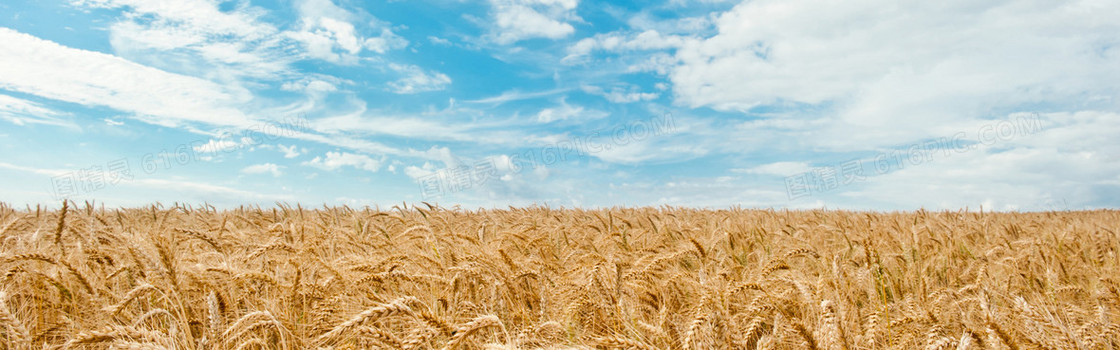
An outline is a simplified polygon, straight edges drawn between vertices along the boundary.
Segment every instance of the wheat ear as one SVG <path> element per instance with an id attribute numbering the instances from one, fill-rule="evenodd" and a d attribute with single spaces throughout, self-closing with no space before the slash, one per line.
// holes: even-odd
<path id="1" fill-rule="evenodd" d="M 451 339 L 446 346 L 441 349 L 446 350 L 451 350 L 457 348 L 469 336 L 485 328 L 502 325 L 500 321 L 495 315 L 485 315 L 476 318 L 458 327 Z"/>
<path id="2" fill-rule="evenodd" d="M 417 298 L 409 296 L 405 296 L 392 301 L 366 310 L 358 314 L 317 338 L 316 343 L 323 344 L 340 336 L 349 330 L 368 321 L 403 313 L 410 314 L 413 312 L 408 305 L 409 303 L 420 302 Z"/>
<path id="3" fill-rule="evenodd" d="M 27 348 L 30 346 L 31 338 L 27 329 L 21 321 L 10 311 L 8 303 L 8 296 L 6 292 L 0 291 L 0 323 L 8 330 L 11 335 L 11 340 L 17 344 L 21 344 L 20 348 Z"/>

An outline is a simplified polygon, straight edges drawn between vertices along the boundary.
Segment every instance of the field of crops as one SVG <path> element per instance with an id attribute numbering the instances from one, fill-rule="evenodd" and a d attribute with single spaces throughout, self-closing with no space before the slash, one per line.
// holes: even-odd
<path id="1" fill-rule="evenodd" d="M 159 206 L 121 210 L 70 202 L 64 210 L 0 207 L 0 349 L 381 349 L 564 349 L 581 348 L 688 349 L 1120 349 L 1120 211 L 1026 213 L 928 212 L 876 213 L 827 211 L 719 210 L 652 208 L 597 210 L 535 208 L 475 211 L 434 208 L 426 205 L 380 209 L 274 207 L 219 211 L 208 207 Z"/>

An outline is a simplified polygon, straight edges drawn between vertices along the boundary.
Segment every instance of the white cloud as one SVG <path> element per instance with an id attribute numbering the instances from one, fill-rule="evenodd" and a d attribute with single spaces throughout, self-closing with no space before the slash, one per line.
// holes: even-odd
<path id="1" fill-rule="evenodd" d="M 672 33 L 681 31 L 673 25 L 632 24 L 632 29 L 597 34 L 592 37 L 582 39 L 566 48 L 566 56 L 560 61 L 567 65 L 589 65 L 594 64 L 597 69 L 603 69 L 604 64 L 610 70 L 618 70 L 620 65 L 623 73 L 644 73 L 651 72 L 665 77 L 679 64 L 679 59 L 671 53 L 688 42 L 697 40 L 698 32 L 690 31 L 685 34 L 665 34 L 659 30 L 666 30 Z M 669 19 L 660 22 L 674 22 Z"/>
<path id="2" fill-rule="evenodd" d="M 629 18 L 626 22 L 633 29 L 639 32 L 654 31 L 659 33 L 692 35 L 709 32 L 714 30 L 714 21 L 719 12 L 706 12 L 702 15 L 691 17 L 680 17 L 676 18 L 659 15 L 655 15 L 656 11 L 647 10 L 639 13 Z"/>
<path id="3" fill-rule="evenodd" d="M 1112 201 L 1120 192 L 1120 159 L 1105 150 L 1120 149 L 1120 141 L 1111 135 L 1120 134 L 1120 115 L 1115 112 L 1084 111 L 1039 114 L 1041 129 L 1027 128 L 997 136 L 990 126 L 1005 125 L 998 122 L 961 131 L 961 145 L 975 145 L 967 147 L 942 147 L 930 153 L 912 153 L 908 145 L 883 150 L 876 155 L 861 159 L 867 179 L 842 186 L 830 192 L 813 194 L 813 201 L 823 200 L 831 207 L 889 209 L 906 208 L 957 209 L 965 207 L 1001 210 L 1039 210 L 1095 208 L 1113 206 Z M 913 144 L 924 147 L 924 140 Z"/>
<path id="4" fill-rule="evenodd" d="M 117 54 L 137 62 L 176 72 L 231 81 L 244 77 L 279 79 L 297 75 L 290 64 L 305 57 L 343 64 L 354 64 L 363 51 L 382 53 L 407 46 L 408 41 L 397 35 L 388 27 L 367 14 L 359 15 L 338 7 L 330 0 L 299 0 L 296 5 L 300 18 L 300 25 L 296 30 L 282 31 L 271 24 L 260 20 L 268 12 L 244 2 L 229 10 L 220 9 L 221 2 L 209 0 L 160 1 L 156 0 L 76 0 L 75 5 L 99 8 L 123 8 L 127 11 L 120 21 L 110 26 L 110 41 Z M 372 28 L 356 27 L 354 23 L 366 23 Z M 367 36 L 363 31 L 372 31 L 377 34 Z M 294 52 L 298 46 L 303 52 Z"/>
<path id="5" fill-rule="evenodd" d="M 443 38 L 442 38 L 434 36 L 428 36 L 429 41 L 434 44 L 444 46 L 449 46 L 453 44 L 448 40 Z"/>
<path id="6" fill-rule="evenodd" d="M 868 179 L 866 185 L 854 189 L 836 202 L 847 202 L 856 207 L 863 200 L 885 203 L 887 207 L 913 208 L 922 206 L 943 209 L 968 207 L 976 208 L 983 204 L 986 209 L 1005 210 L 1049 210 L 1057 201 L 1077 209 L 1113 206 L 1113 198 L 1120 194 L 1120 161 L 1099 150 L 1120 148 L 1120 142 L 1108 140 L 1106 134 L 1114 135 L 1120 131 L 1118 127 L 1102 127 L 1092 120 L 1099 118 L 1120 118 L 1118 114 L 1081 113 L 1060 116 L 1072 122 L 995 147 L 983 147 L 965 152 L 936 157 L 931 161 L 918 164 L 907 163 L 903 169 Z"/>
<path id="7" fill-rule="evenodd" d="M 73 171 L 69 170 L 51 169 L 38 168 L 18 165 L 4 162 L 0 162 L 0 168 L 10 169 L 20 171 L 31 173 L 39 175 L 52 176 L 61 176 L 69 174 Z"/>
<path id="8" fill-rule="evenodd" d="M 245 204 L 246 200 L 270 202 L 279 201 L 294 201 L 296 197 L 286 194 L 269 194 L 250 191 L 243 186 L 229 187 L 210 183 L 187 180 L 179 178 L 167 179 L 139 178 L 123 181 L 91 193 L 100 201 L 105 201 L 116 206 L 138 206 L 153 202 L 182 200 L 203 201 L 211 204 L 236 206 Z M 14 170 L 44 176 L 73 176 L 73 169 L 59 169 L 39 168 L 0 162 L 0 168 Z M 21 194 L 30 196 L 25 201 L 29 203 L 55 202 L 57 198 L 48 189 L 40 192 L 30 191 Z M 92 195 L 85 192 L 82 197 Z M 130 196 L 120 198 L 121 194 Z M 47 181 L 36 177 L 36 181 L 40 180 Z"/>
<path id="9" fill-rule="evenodd" d="M 212 153 L 227 152 L 233 150 L 242 146 L 244 144 L 225 138 L 221 139 L 210 139 L 207 143 L 199 145 L 193 147 L 194 152 L 199 153 Z"/>
<path id="10" fill-rule="evenodd" d="M 281 85 L 281 89 L 285 91 L 302 91 L 310 93 L 325 93 L 334 92 L 338 90 L 337 84 L 343 83 L 343 80 L 331 77 L 318 77 L 314 78 L 307 77 L 292 81 L 286 82 Z"/>
<path id="11" fill-rule="evenodd" d="M 18 98 L 3 94 L 0 94 L 0 119 L 5 120 L 17 125 L 38 124 L 72 127 L 77 127 L 73 123 L 63 119 L 68 114 L 47 108 L 38 103 Z"/>
<path id="12" fill-rule="evenodd" d="M 144 66 L 107 54 L 65 47 L 53 42 L 5 28 L 0 29 L 0 88 L 86 105 L 99 105 L 161 119 L 165 122 L 200 122 L 216 125 L 245 127 L 251 124 L 249 116 L 230 106 L 241 101 L 245 91 L 234 90 L 202 79 L 170 73 Z"/>
<path id="13" fill-rule="evenodd" d="M 419 67 L 414 65 L 389 64 L 389 68 L 405 76 L 388 84 L 392 91 L 399 94 L 408 94 L 444 90 L 446 86 L 451 84 L 451 78 L 442 73 L 433 71 L 426 71 Z"/>
<path id="14" fill-rule="evenodd" d="M 1085 1 L 1057 2 L 1033 5 L 1012 1 L 984 2 L 916 3 L 900 6 L 889 1 L 869 0 L 826 4 L 805 0 L 788 1 L 768 0 L 744 2 L 718 17 L 718 35 L 702 40 L 687 40 L 675 54 L 681 63 L 671 74 L 679 102 L 695 107 L 708 106 L 728 110 L 745 110 L 755 106 L 790 101 L 811 104 L 841 102 L 842 118 L 853 123 L 877 123 L 900 120 L 933 122 L 949 118 L 971 117 L 997 101 L 1003 105 L 1080 97 L 1085 93 L 1095 97 L 1109 89 L 1120 76 L 1116 47 L 1106 43 L 1117 41 L 1118 27 L 1110 14 L 1120 11 L 1120 3 Z"/>
<path id="15" fill-rule="evenodd" d="M 539 38 L 559 39 L 572 34 L 576 29 L 566 21 L 580 21 L 573 11 L 578 5 L 578 0 L 490 0 L 495 27 L 491 39 L 500 44 L 509 44 L 526 39 Z"/>
<path id="16" fill-rule="evenodd" d="M 663 35 L 654 30 L 646 30 L 639 33 L 612 33 L 598 34 L 593 37 L 580 40 L 567 48 L 567 55 L 563 60 L 567 62 L 577 61 L 597 51 L 618 52 L 662 50 L 681 47 L 685 42 L 685 38 L 677 35 Z"/>
<path id="17" fill-rule="evenodd" d="M 676 58 L 673 56 L 663 52 L 655 52 L 643 56 L 644 59 L 633 62 L 626 67 L 626 72 L 631 73 L 652 72 L 663 76 L 668 75 L 671 70 L 675 67 L 678 62 Z"/>
<path id="18" fill-rule="evenodd" d="M 541 110 L 537 115 L 538 121 L 542 123 L 548 123 L 559 120 L 564 120 L 578 116 L 583 111 L 583 107 L 575 107 L 565 104 L 556 108 L 546 108 Z"/>
<path id="19" fill-rule="evenodd" d="M 380 168 L 382 161 L 374 159 L 366 155 L 356 154 L 345 152 L 327 152 L 325 157 L 316 157 L 310 161 L 301 164 L 332 171 L 343 167 L 351 167 L 372 172 L 377 172 Z"/>
<path id="20" fill-rule="evenodd" d="M 731 169 L 732 172 L 750 174 L 768 175 L 785 176 L 789 176 L 806 172 L 811 170 L 812 168 L 808 163 L 802 162 L 773 162 L 775 163 L 764 164 L 750 168 L 740 169 Z"/>
<path id="21" fill-rule="evenodd" d="M 307 152 L 306 148 L 302 150 L 298 149 L 296 145 L 287 146 L 281 145 L 277 145 L 280 151 L 284 153 L 284 158 L 293 158 L 297 157 L 302 154 Z"/>
<path id="22" fill-rule="evenodd" d="M 263 174 L 267 173 L 271 174 L 275 177 L 279 177 L 282 173 L 281 169 L 282 167 L 272 163 L 265 163 L 259 164 L 251 165 L 242 169 L 241 172 L 247 174 Z"/>
<path id="23" fill-rule="evenodd" d="M 533 92 L 524 92 L 515 89 L 502 92 L 502 93 L 496 96 L 489 97 L 476 100 L 469 100 L 464 102 L 470 103 L 499 105 L 507 102 L 534 99 L 561 94 L 569 91 L 571 89 L 558 89 Z"/>
<path id="24" fill-rule="evenodd" d="M 187 23 L 191 23 L 193 27 L 201 29 L 205 28 L 209 33 L 244 36 L 255 38 L 270 34 L 269 29 L 255 23 L 255 14 L 250 11 L 239 11 L 223 12 L 218 9 L 217 2 L 205 0 L 183 0 L 171 2 L 156 0 L 71 0 L 74 5 L 104 8 L 128 7 L 137 13 L 146 14 L 155 14 L 167 20 Z M 177 43 L 165 42 L 164 45 L 177 45 Z"/>
<path id="25" fill-rule="evenodd" d="M 389 28 L 381 28 L 380 35 L 375 37 L 363 37 L 353 23 L 359 16 L 336 5 L 330 0 L 300 0 L 297 5 L 301 16 L 302 26 L 301 30 L 285 33 L 290 37 L 302 43 L 310 57 L 336 63 L 352 64 L 357 62 L 357 58 L 363 50 L 368 50 L 378 53 L 384 53 L 390 50 L 398 49 L 408 46 L 408 41 L 392 32 Z"/>
<path id="26" fill-rule="evenodd" d="M 326 135 L 297 133 L 292 136 L 297 138 L 361 152 L 379 154 L 402 155 L 410 154 L 409 152 L 377 142 L 365 140 L 365 139 L 349 137 L 344 135 Z"/>
<path id="27" fill-rule="evenodd" d="M 211 202 L 217 199 L 223 199 L 230 204 L 244 203 L 245 199 L 272 201 L 292 201 L 296 197 L 284 194 L 268 194 L 249 191 L 244 189 L 190 181 L 170 179 L 137 179 L 126 184 L 147 188 L 157 189 L 166 192 L 171 192 L 177 198 L 192 197 Z M 145 201 L 159 200 L 148 197 Z"/>
<path id="28" fill-rule="evenodd" d="M 410 138 L 433 140 L 455 140 L 460 141 L 473 140 L 466 125 L 451 125 L 437 121 L 406 116 L 384 117 L 365 117 L 360 114 L 351 114 L 317 119 L 314 123 L 314 128 L 325 133 L 353 132 L 377 135 L 389 135 Z"/>
<path id="29" fill-rule="evenodd" d="M 733 177 L 717 177 L 713 178 L 683 178 L 664 181 L 631 181 L 620 183 L 611 183 L 605 191 L 612 193 L 614 198 L 639 205 L 661 205 L 721 208 L 736 205 L 748 208 L 755 207 L 767 208 L 776 206 L 800 207 L 800 203 L 788 203 L 784 190 L 767 188 L 743 182 Z"/>
<path id="30" fill-rule="evenodd" d="M 561 103 L 558 107 L 545 108 L 538 112 L 537 117 L 538 122 L 543 123 L 550 123 L 556 121 L 567 120 L 571 119 L 586 120 L 597 119 L 605 117 L 609 114 L 599 110 L 587 110 L 583 107 L 570 105 L 561 99 Z"/>
<path id="31" fill-rule="evenodd" d="M 404 173 L 411 178 L 415 180 L 428 176 L 434 173 L 439 170 L 433 163 L 429 162 L 425 162 L 421 167 L 413 166 L 405 166 Z"/>
<path id="32" fill-rule="evenodd" d="M 382 54 L 388 51 L 405 48 L 410 43 L 405 39 L 397 35 L 387 28 L 383 28 L 380 36 L 368 38 L 364 41 L 364 46 L 368 49 L 377 53 Z"/>
<path id="33" fill-rule="evenodd" d="M 244 130 L 261 124 L 235 107 L 250 104 L 252 97 L 247 90 L 202 79 L 168 72 L 134 63 L 112 55 L 66 47 L 6 28 L 0 28 L 0 88 L 90 106 L 103 106 L 132 113 L 132 118 L 148 123 L 169 127 L 181 127 L 198 132 L 190 123 L 201 123 L 213 126 Z M 287 129 L 279 136 L 316 142 L 362 152 L 385 154 L 407 154 L 407 152 L 372 141 L 350 138 L 343 135 L 322 135 Z M 265 128 L 264 133 L 275 128 Z"/>
<path id="34" fill-rule="evenodd" d="M 496 48 L 542 60 L 533 79 L 554 77 L 562 89 L 521 94 L 516 86 L 501 95 L 467 102 L 485 108 L 520 99 L 538 99 L 507 108 L 531 113 L 526 117 L 494 118 L 491 113 L 462 107 L 404 106 L 425 112 L 402 115 L 390 106 L 376 113 L 347 112 L 347 102 L 359 100 L 347 87 L 379 85 L 401 94 L 446 90 L 453 81 L 447 74 L 370 55 L 386 53 L 409 45 L 394 29 L 363 12 L 325 0 L 296 0 L 297 21 L 288 33 L 261 21 L 273 17 L 243 1 L 85 0 L 75 4 L 120 9 L 125 13 L 106 24 L 114 55 L 70 48 L 0 27 L 0 88 L 28 100 L 0 94 L 0 119 L 20 125 L 63 123 L 73 118 L 55 100 L 119 110 L 106 124 L 118 123 L 118 115 L 204 134 L 195 124 L 240 129 L 257 124 L 253 117 L 288 115 L 268 109 L 299 110 L 317 116 L 315 128 L 284 136 L 334 146 L 341 150 L 302 157 L 308 149 L 269 143 L 287 159 L 300 157 L 303 165 L 328 170 L 351 168 L 374 172 L 384 167 L 414 177 L 461 163 L 448 147 L 464 147 L 464 159 L 501 151 L 492 145 L 554 145 L 570 134 L 534 135 L 558 130 L 533 123 L 573 122 L 606 114 L 553 96 L 577 88 L 615 103 L 636 103 L 619 109 L 655 109 L 670 93 L 676 105 L 709 116 L 678 125 L 687 129 L 671 137 L 613 143 L 609 130 L 600 134 L 599 142 L 612 147 L 595 152 L 588 166 L 537 168 L 490 183 L 499 187 L 516 182 L 518 199 L 576 198 L 584 203 L 658 203 L 722 206 L 748 197 L 752 204 L 787 206 L 828 206 L 890 208 L 984 206 L 999 209 L 1032 208 L 1038 203 L 1066 201 L 1073 207 L 1106 206 L 1120 193 L 1120 157 L 1107 151 L 1120 148 L 1115 99 L 1120 72 L 1120 28 L 1108 14 L 1119 12 L 1120 4 L 1077 0 L 1066 3 L 1017 2 L 906 4 L 861 0 L 844 4 L 767 0 L 745 1 L 723 14 L 668 23 L 647 12 L 623 20 L 631 27 L 580 40 L 561 53 L 568 66 L 554 67 L 555 57 L 536 46 Z M 832 154 L 841 161 L 963 131 L 972 132 L 989 120 L 1036 109 L 1046 116 L 1045 132 L 875 177 L 805 201 L 788 201 L 779 177 L 809 171 Z M 571 38 L 582 20 L 575 15 L 579 0 L 492 0 L 484 41 L 512 45 L 534 38 Z M 613 196 L 595 193 L 578 182 L 590 172 L 618 174 L 612 163 L 675 162 L 709 154 L 715 176 L 695 179 L 645 172 L 637 165 Z M 389 81 L 355 83 L 327 76 L 300 73 L 292 63 L 304 59 L 366 64 Z M 215 138 L 195 149 L 202 153 L 233 149 L 248 143 Z M 283 167 L 269 162 L 232 171 L 280 176 Z M 666 84 L 628 74 L 622 81 L 642 81 L 641 86 L 617 83 L 611 73 L 655 72 Z M 737 164 L 745 158 L 762 160 L 741 169 L 720 168 L 722 159 Z M 276 101 L 251 89 L 283 89 Z M 469 45 L 429 36 L 430 45 Z M 447 96 L 409 96 L 442 105 Z M 760 178 L 776 180 L 771 184 L 741 181 Z M 418 139 L 425 149 L 407 149 Z M 593 66 L 575 66 L 602 58 Z M 146 185 L 175 186 L 174 181 Z M 585 27 L 603 29 L 601 21 Z"/>
<path id="35" fill-rule="evenodd" d="M 459 165 L 460 163 L 457 157 L 452 154 L 449 148 L 445 147 L 432 146 L 431 148 L 425 151 L 414 151 L 414 155 L 422 158 L 441 161 L 444 165 L 444 167 L 450 167 Z"/>
<path id="36" fill-rule="evenodd" d="M 600 145 L 601 150 L 590 152 L 591 155 L 607 163 L 626 164 L 636 164 L 646 162 L 669 160 L 676 161 L 693 158 L 707 154 L 709 150 L 703 145 L 686 144 L 662 139 L 658 140 L 650 139 L 624 139 L 620 142 L 610 139 L 604 133 L 604 140 L 611 140 Z"/>
<path id="37" fill-rule="evenodd" d="M 659 93 L 651 93 L 641 92 L 637 86 L 630 85 L 624 86 L 618 86 L 612 87 L 610 91 L 605 91 L 602 87 L 586 85 L 581 88 L 586 93 L 602 96 L 612 103 L 629 103 L 653 100 L 659 97 Z"/>
<path id="38" fill-rule="evenodd" d="M 122 8 L 126 13 L 109 26 L 110 42 L 117 55 L 139 63 L 178 73 L 234 81 L 244 77 L 273 79 L 288 74 L 288 64 L 294 60 L 284 52 L 284 45 L 276 27 L 257 19 L 264 13 L 263 9 L 241 4 L 229 11 L 220 10 L 218 2 L 205 0 L 164 1 L 154 0 L 73 0 L 74 5 L 97 8 Z"/>

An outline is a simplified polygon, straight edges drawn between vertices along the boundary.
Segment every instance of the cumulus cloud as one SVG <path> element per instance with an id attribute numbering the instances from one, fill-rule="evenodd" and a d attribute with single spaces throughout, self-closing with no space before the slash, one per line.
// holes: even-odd
<path id="1" fill-rule="evenodd" d="M 430 162 L 426 162 L 420 166 L 405 166 L 404 172 L 406 175 L 414 180 L 418 179 L 423 178 L 432 174 L 439 170 L 436 165 Z"/>
<path id="2" fill-rule="evenodd" d="M 338 6 L 332 0 L 301 0 L 298 4 L 302 25 L 300 30 L 287 33 L 288 36 L 302 43 L 310 57 L 336 63 L 352 64 L 357 62 L 358 55 L 364 50 L 381 53 L 406 47 L 409 41 L 392 32 L 390 28 L 381 28 L 379 36 L 364 37 L 353 23 L 359 16 Z"/>
<path id="3" fill-rule="evenodd" d="M 460 160 L 452 154 L 451 150 L 447 147 L 432 146 L 432 147 L 425 151 L 414 151 L 413 155 L 421 158 L 435 160 L 442 162 L 445 168 L 460 165 Z"/>
<path id="4" fill-rule="evenodd" d="M 671 75 L 678 101 L 694 107 L 708 106 L 726 110 L 747 110 L 756 106 L 787 101 L 810 104 L 844 101 L 845 118 L 856 123 L 874 123 L 895 119 L 952 118 L 981 109 L 992 100 L 1007 104 L 1075 97 L 1086 92 L 1095 96 L 1109 88 L 1120 74 L 1116 59 L 1120 53 L 1114 44 L 1120 27 L 1108 15 L 1120 10 L 1120 3 L 1081 1 L 1047 3 L 1028 6 L 1018 1 L 1001 1 L 984 3 L 960 2 L 900 5 L 878 0 L 823 4 L 806 0 L 787 1 L 768 0 L 743 2 L 717 18 L 718 33 L 710 38 L 685 40 L 675 57 L 681 61 Z"/>
<path id="5" fill-rule="evenodd" d="M 323 157 L 318 156 L 313 159 L 301 164 L 331 171 L 344 167 L 349 167 L 372 172 L 376 172 L 380 169 L 382 162 L 365 155 L 343 152 L 327 152 Z"/>
<path id="6" fill-rule="evenodd" d="M 277 146 L 282 153 L 284 153 L 284 158 L 294 158 L 306 152 L 308 150 L 304 149 L 300 150 L 296 145 L 286 146 L 279 144 Z"/>
<path id="7" fill-rule="evenodd" d="M 535 38 L 559 39 L 571 35 L 576 29 L 567 21 L 576 21 L 581 20 L 574 14 L 574 10 L 578 5 L 578 0 L 491 0 L 492 14 L 495 27 L 491 39 L 500 44 L 510 44 L 518 41 Z"/>
<path id="8" fill-rule="evenodd" d="M 394 33 L 389 28 L 383 28 L 379 36 L 375 37 L 366 38 L 363 43 L 365 48 L 377 53 L 382 54 L 392 50 L 402 49 L 408 46 L 409 41 Z"/>
<path id="9" fill-rule="evenodd" d="M 194 152 L 199 153 L 216 153 L 229 151 L 240 147 L 244 144 L 232 140 L 223 138 L 224 139 L 209 139 L 206 143 L 199 145 L 192 146 Z"/>
<path id="10" fill-rule="evenodd" d="M 1066 202 L 1074 208 L 1107 206 L 1120 187 L 1116 159 L 1105 156 L 1097 150 L 1120 148 L 1120 142 L 1102 136 L 1116 131 L 1115 81 L 1120 80 L 1120 28 L 1108 14 L 1120 11 L 1120 3 L 1084 1 L 1027 4 L 1012 1 L 893 5 L 882 0 L 833 3 L 764 0 L 744 2 L 715 19 L 717 34 L 704 38 L 686 38 L 674 52 L 669 77 L 677 104 L 699 108 L 708 107 L 727 112 L 749 112 L 760 117 L 731 128 L 725 134 L 755 151 L 810 152 L 811 163 L 793 156 L 753 168 L 732 170 L 737 173 L 785 175 L 814 166 L 829 166 L 850 159 L 854 153 L 905 154 L 908 146 L 964 132 L 971 134 L 994 121 L 1013 118 L 1025 112 L 1042 112 L 1043 132 L 895 171 L 806 200 L 778 204 L 793 205 L 822 201 L 831 207 L 874 208 L 959 207 L 1038 210 L 1041 203 Z M 874 165 L 874 158 L 864 159 L 867 169 Z M 821 164 L 816 162 L 831 155 L 835 160 Z"/>

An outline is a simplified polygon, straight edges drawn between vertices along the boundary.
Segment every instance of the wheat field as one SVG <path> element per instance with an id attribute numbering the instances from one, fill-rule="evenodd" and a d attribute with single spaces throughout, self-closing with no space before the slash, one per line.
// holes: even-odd
<path id="1" fill-rule="evenodd" d="M 707 210 L 676 208 L 555 209 L 542 207 L 473 211 L 437 208 L 425 204 L 381 210 L 343 207 L 305 208 L 280 204 L 273 208 L 246 207 L 230 210 L 178 205 L 119 209 L 69 202 L 59 210 L 0 206 L 0 321 L 2 349 L 876 349 L 1120 349 L 1120 212 L 1110 210 L 1042 213 L 782 211 L 774 210 Z"/>

